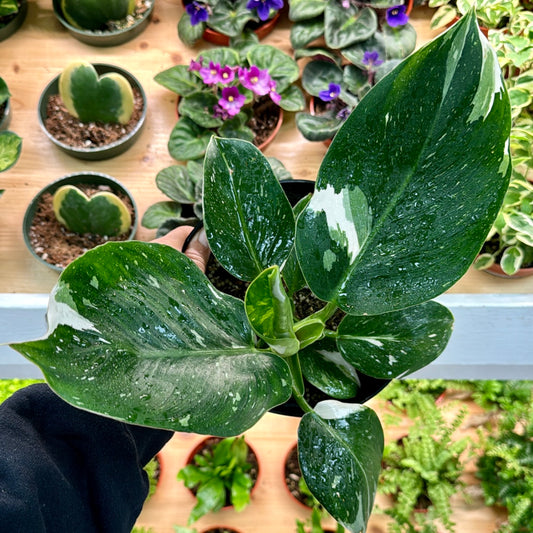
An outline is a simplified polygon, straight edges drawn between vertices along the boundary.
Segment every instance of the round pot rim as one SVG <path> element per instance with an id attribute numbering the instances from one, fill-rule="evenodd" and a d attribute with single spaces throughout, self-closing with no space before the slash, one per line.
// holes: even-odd
<path id="1" fill-rule="evenodd" d="M 222 439 L 226 437 L 219 437 L 212 435 L 206 435 L 192 447 L 190 452 L 187 455 L 185 461 L 185 465 L 193 463 L 194 456 L 202 449 L 208 440 L 213 438 Z M 249 449 L 255 456 L 257 460 L 257 477 L 254 484 L 250 490 L 250 498 L 258 486 L 262 475 L 261 471 L 262 467 L 260 459 L 255 447 L 251 445 L 246 435 L 239 435 L 244 437 L 244 439 Z M 222 509 L 230 509 L 234 507 L 230 504 L 228 505 L 224 505 Z M 191 489 L 186 489 L 188 490 L 194 495 Z"/>
<path id="2" fill-rule="evenodd" d="M 21 0 L 19 10 L 15 17 L 8 23 L 0 29 L 0 42 L 6 39 L 12 35 L 21 27 L 24 22 L 26 18 L 28 8 L 28 4 L 27 0 Z"/>
<path id="3" fill-rule="evenodd" d="M 151 17 L 155 2 L 155 0 L 151 0 L 150 6 L 143 15 L 135 23 L 128 27 L 111 31 L 91 30 L 78 28 L 70 24 L 66 19 L 61 8 L 59 0 L 53 0 L 53 11 L 56 17 L 63 27 L 72 35 L 77 39 L 89 45 L 106 47 L 119 45 L 129 41 L 141 33 Z"/>
<path id="4" fill-rule="evenodd" d="M 11 108 L 10 99 L 9 96 L 5 103 L 4 113 L 0 119 L 0 131 L 4 131 L 8 130 L 11 120 L 12 113 Z"/>
<path id="5" fill-rule="evenodd" d="M 22 226 L 24 242 L 31 253 L 40 263 L 55 271 L 62 272 L 65 268 L 50 263 L 41 258 L 34 250 L 29 239 L 29 230 L 34 217 L 37 204 L 43 194 L 50 192 L 52 193 L 64 184 L 79 184 L 86 183 L 107 184 L 112 188 L 120 191 L 127 195 L 132 204 L 134 215 L 134 219 L 127 240 L 133 240 L 137 230 L 139 217 L 137 205 L 132 194 L 121 182 L 109 175 L 103 173 L 90 171 L 82 171 L 65 175 L 51 182 L 40 190 L 31 200 L 25 212 Z"/>
<path id="6" fill-rule="evenodd" d="M 67 153 L 81 159 L 90 159 L 94 160 L 110 158 L 121 153 L 117 151 L 118 147 L 124 148 L 123 152 L 128 149 L 140 133 L 144 125 L 147 114 L 147 98 L 144 90 L 138 79 L 126 69 L 107 63 L 91 63 L 99 75 L 109 72 L 116 72 L 123 75 L 131 84 L 133 88 L 139 90 L 143 103 L 143 110 L 138 122 L 133 130 L 119 139 L 109 144 L 101 146 L 88 148 L 78 147 L 74 147 L 64 143 L 55 138 L 47 129 L 45 125 L 46 109 L 48 98 L 53 95 L 59 94 L 58 85 L 60 74 L 57 75 L 49 82 L 41 93 L 38 103 L 38 117 L 41 128 L 45 134 L 54 144 Z"/>
<path id="7" fill-rule="evenodd" d="M 489 267 L 483 270 L 485 272 L 494 276 L 507 279 L 519 279 L 524 277 L 533 276 L 533 267 L 528 267 L 520 268 L 515 274 L 511 275 L 506 274 L 503 270 L 499 263 L 494 263 Z"/>

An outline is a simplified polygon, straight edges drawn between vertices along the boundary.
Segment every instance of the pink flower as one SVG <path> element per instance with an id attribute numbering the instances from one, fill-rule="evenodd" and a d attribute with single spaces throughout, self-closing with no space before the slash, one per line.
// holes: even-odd
<path id="1" fill-rule="evenodd" d="M 233 81 L 235 77 L 235 72 L 234 68 L 231 67 L 226 65 L 226 66 L 220 69 L 219 72 L 220 79 L 220 83 L 225 84 L 227 84 Z"/>
<path id="2" fill-rule="evenodd" d="M 192 71 L 200 71 L 202 67 L 203 59 L 203 58 L 204 57 L 200 56 L 197 61 L 193 59 L 190 61 L 189 70 Z"/>
<path id="3" fill-rule="evenodd" d="M 239 68 L 239 79 L 242 85 L 256 94 L 261 96 L 269 93 L 271 78 L 267 69 L 260 70 L 257 66 L 253 65 L 248 69 L 246 68 Z"/>
<path id="4" fill-rule="evenodd" d="M 269 95 L 271 99 L 274 103 L 279 104 L 282 98 L 280 94 L 275 91 L 276 87 L 276 81 L 271 79 L 269 85 Z"/>
<path id="5" fill-rule="evenodd" d="M 198 71 L 203 80 L 207 85 L 213 85 L 222 81 L 221 74 L 220 75 L 221 69 L 220 64 L 214 64 L 211 60 L 208 67 L 203 67 Z"/>
<path id="6" fill-rule="evenodd" d="M 227 87 L 222 90 L 222 95 L 217 104 L 227 112 L 229 116 L 233 116 L 237 115 L 244 104 L 246 99 L 244 95 L 240 94 L 237 87 Z"/>

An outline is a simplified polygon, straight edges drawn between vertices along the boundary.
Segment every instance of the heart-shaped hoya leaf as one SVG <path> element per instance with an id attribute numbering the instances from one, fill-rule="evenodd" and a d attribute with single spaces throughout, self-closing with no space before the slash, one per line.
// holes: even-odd
<path id="1" fill-rule="evenodd" d="M 136 1 L 134 0 L 61 0 L 61 8 L 66 20 L 72 25 L 78 28 L 90 30 L 105 29 L 106 25 L 109 21 L 125 19 L 127 15 L 134 13 Z"/>
<path id="2" fill-rule="evenodd" d="M 53 197 L 53 209 L 58 221 L 70 230 L 80 233 L 90 233 L 109 236 L 121 235 L 131 227 L 131 214 L 122 200 L 112 192 L 104 191 L 97 193 L 90 198 L 82 191 L 73 185 L 65 185 L 56 190 Z"/>
<path id="3" fill-rule="evenodd" d="M 69 113 L 78 118 L 83 122 L 99 121 L 106 123 L 117 123 L 126 124 L 130 119 L 133 113 L 134 103 L 134 97 L 132 88 L 128 80 L 123 76 L 116 72 L 107 73 L 99 77 L 97 71 L 91 63 L 84 61 L 76 61 L 69 64 L 63 71 L 59 79 L 59 90 L 60 96 Z"/>

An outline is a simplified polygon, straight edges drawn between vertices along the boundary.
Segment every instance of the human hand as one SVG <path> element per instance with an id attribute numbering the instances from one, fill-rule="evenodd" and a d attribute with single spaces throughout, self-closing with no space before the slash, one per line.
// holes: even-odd
<path id="1" fill-rule="evenodd" d="M 193 237 L 189 244 L 185 253 L 190 259 L 194 261 L 201 270 L 205 272 L 210 252 L 205 234 L 205 231 L 201 230 Z M 152 242 L 169 245 L 181 252 L 185 240 L 193 229 L 191 226 L 180 226 L 162 237 L 156 239 Z"/>

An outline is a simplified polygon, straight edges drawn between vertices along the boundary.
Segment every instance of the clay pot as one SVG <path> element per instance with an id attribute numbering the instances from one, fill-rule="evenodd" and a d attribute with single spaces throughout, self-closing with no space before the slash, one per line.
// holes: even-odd
<path id="1" fill-rule="evenodd" d="M 25 243 L 29 250 L 36 259 L 44 265 L 52 269 L 60 272 L 64 269 L 66 265 L 59 265 L 49 262 L 42 257 L 42 253 L 35 250 L 31 237 L 31 230 L 34 219 L 39 207 L 40 200 L 43 195 L 47 193 L 53 194 L 58 188 L 64 185 L 104 185 L 109 187 L 117 194 L 121 194 L 129 200 L 133 209 L 132 221 L 132 225 L 129 232 L 126 236 L 116 240 L 133 240 L 136 231 L 138 222 L 138 214 L 137 207 L 132 195 L 125 187 L 112 177 L 105 174 L 93 172 L 82 172 L 65 176 L 51 183 L 44 188 L 33 198 L 26 211 L 23 221 L 23 235 Z M 101 243 L 96 241 L 92 246 L 93 247 Z"/>
<path id="2" fill-rule="evenodd" d="M 69 33 L 78 40 L 86 44 L 99 47 L 117 46 L 131 40 L 141 34 L 149 24 L 155 1 L 153 0 L 150 6 L 134 24 L 123 29 L 118 29 L 114 31 L 97 31 L 81 29 L 71 25 L 65 18 L 61 6 L 61 0 L 53 0 L 53 7 L 54 13 L 58 20 Z"/>
<path id="3" fill-rule="evenodd" d="M 495 263 L 483 271 L 485 271 L 488 273 L 499 277 L 510 279 L 517 279 L 533 275 L 533 267 L 522 268 L 518 270 L 515 274 L 510 276 L 503 271 L 501 267 L 498 263 Z"/>
<path id="4" fill-rule="evenodd" d="M 15 33 L 22 25 L 26 17 L 28 7 L 27 0 L 21 0 L 18 13 L 15 14 L 4 26 L 0 27 L 0 42 L 6 39 Z"/>
<path id="5" fill-rule="evenodd" d="M 127 71 L 119 67 L 112 65 L 100 63 L 94 63 L 93 65 L 99 76 L 109 72 L 116 72 L 124 76 L 130 83 L 134 90 L 139 92 L 143 101 L 143 108 L 141 116 L 133 130 L 116 141 L 107 145 L 86 148 L 70 146 L 54 137 L 47 129 L 45 125 L 47 116 L 47 106 L 50 97 L 59 94 L 59 79 L 60 75 L 56 76 L 45 88 L 40 97 L 38 105 L 38 116 L 40 125 L 43 131 L 49 139 L 59 148 L 66 153 L 79 159 L 86 160 L 102 160 L 118 156 L 130 148 L 136 141 L 140 135 L 147 115 L 147 100 L 146 95 L 139 81 L 131 74 Z"/>

